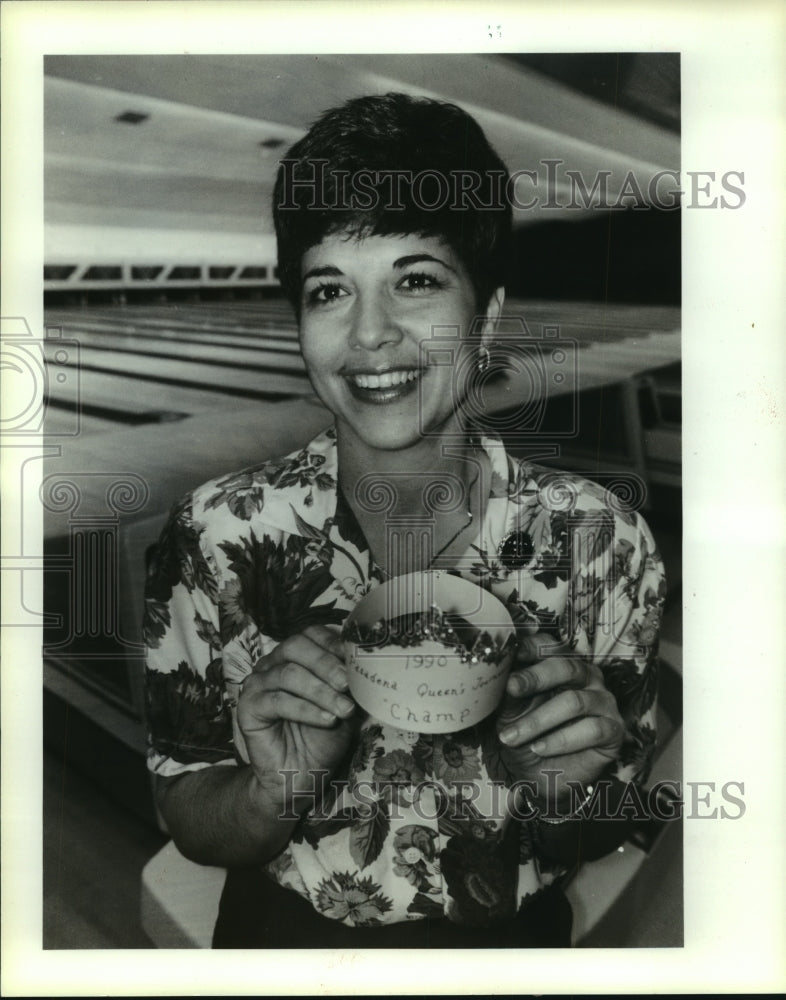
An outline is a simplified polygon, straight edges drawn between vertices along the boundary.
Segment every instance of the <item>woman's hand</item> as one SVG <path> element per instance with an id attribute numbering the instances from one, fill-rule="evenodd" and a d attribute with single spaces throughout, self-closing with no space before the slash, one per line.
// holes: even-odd
<path id="1" fill-rule="evenodd" d="M 540 799 L 547 799 L 550 790 L 543 773 L 547 770 L 560 772 L 557 786 L 565 799 L 570 793 L 567 782 L 591 782 L 618 756 L 624 733 L 624 725 L 615 700 L 606 688 L 601 671 L 583 658 L 568 654 L 567 646 L 557 646 L 543 632 L 521 637 L 517 662 L 508 679 L 506 695 L 497 718 L 497 732 L 504 747 L 503 760 L 516 779 L 536 782 Z"/>
<path id="2" fill-rule="evenodd" d="M 311 771 L 333 771 L 347 753 L 353 732 L 352 718 L 356 704 L 345 693 L 348 686 L 341 639 L 325 626 L 315 625 L 283 641 L 269 654 L 260 660 L 243 685 L 237 708 L 238 724 L 244 738 L 250 764 L 268 800 L 299 812 L 317 802 L 307 796 L 320 782 Z M 286 780 L 281 771 L 298 772 Z M 301 793 L 296 802 L 292 800 L 292 793 Z"/>

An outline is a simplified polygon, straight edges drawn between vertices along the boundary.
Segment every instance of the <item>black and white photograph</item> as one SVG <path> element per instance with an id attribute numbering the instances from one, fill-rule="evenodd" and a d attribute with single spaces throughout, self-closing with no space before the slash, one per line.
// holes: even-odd
<path id="1" fill-rule="evenodd" d="M 713 909 L 691 880 L 723 836 L 741 858 L 751 803 L 783 742 L 711 756 L 708 740 L 746 745 L 773 706 L 737 714 L 731 666 L 745 652 L 745 634 L 732 622 L 734 653 L 716 635 L 735 614 L 718 603 L 749 586 L 714 569 L 706 547 L 744 544 L 727 520 L 737 498 L 715 499 L 709 478 L 739 459 L 741 440 L 721 460 L 711 393 L 730 333 L 712 345 L 706 276 L 695 280 L 697 217 L 710 229 L 745 218 L 755 171 L 737 151 L 703 160 L 696 144 L 696 66 L 681 46 L 593 33 L 529 44 L 521 12 L 467 4 L 455 46 L 435 33 L 433 12 L 418 42 L 390 45 L 384 30 L 408 35 L 392 15 L 367 16 L 352 43 L 337 44 L 347 7 L 293 3 L 310 29 L 288 45 L 281 4 L 228 5 L 231 33 L 200 45 L 108 43 L 40 45 L 40 203 L 18 253 L 38 269 L 2 320 L 4 379 L 14 379 L 3 417 L 4 509 L 20 526 L 3 553 L 4 628 L 41 660 L 31 703 L 40 714 L 29 776 L 40 788 L 37 872 L 29 873 L 42 961 L 120 956 L 111 990 L 125 967 L 160 968 L 187 994 L 200 980 L 182 950 L 201 951 L 232 992 L 282 992 L 232 978 L 242 971 L 298 968 L 285 993 L 326 955 L 321 992 L 339 992 L 341 956 L 365 971 L 400 968 L 387 950 L 403 950 L 426 992 L 440 992 L 434 967 L 455 965 L 451 991 L 529 992 L 516 963 L 537 970 L 537 993 L 555 992 L 584 965 L 595 970 L 592 991 L 615 992 L 616 974 L 603 981 L 603 955 L 614 949 L 635 993 L 645 985 L 639 961 L 689 967 L 698 904 Z M 740 364 L 736 399 L 779 422 L 775 374 Z M 761 651 L 752 640 L 747 669 L 771 670 L 775 648 L 764 628 Z M 766 902 L 761 943 L 774 982 L 767 935 L 782 925 L 782 906 Z M 754 310 L 739 322 L 749 338 L 773 319 Z M 747 520 L 774 504 L 755 483 Z M 410 978 L 377 983 L 379 992 L 413 992 Z M 333 7 L 337 22 L 328 38 L 308 46 Z M 253 44 L 236 39 L 252 7 Z M 129 5 L 109 5 L 120 28 Z M 483 979 L 488 962 L 504 980 Z"/>

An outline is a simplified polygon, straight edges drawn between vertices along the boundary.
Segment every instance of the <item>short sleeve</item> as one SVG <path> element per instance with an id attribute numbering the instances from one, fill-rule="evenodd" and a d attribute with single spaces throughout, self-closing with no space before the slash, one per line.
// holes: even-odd
<path id="1" fill-rule="evenodd" d="M 167 776 L 213 764 L 234 761 L 232 722 L 223 676 L 216 570 L 203 550 L 201 526 L 194 521 L 192 500 L 190 495 L 174 508 L 151 557 L 146 584 L 143 632 L 146 648 L 145 690 L 148 725 L 148 766 L 156 773 Z"/>

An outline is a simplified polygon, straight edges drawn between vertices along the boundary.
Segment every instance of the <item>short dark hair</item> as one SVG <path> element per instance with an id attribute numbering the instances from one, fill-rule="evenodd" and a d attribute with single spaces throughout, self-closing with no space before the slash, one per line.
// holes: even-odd
<path id="1" fill-rule="evenodd" d="M 453 248 L 466 268 L 474 286 L 478 308 L 484 311 L 494 290 L 503 284 L 510 244 L 511 222 L 507 169 L 474 118 L 454 104 L 397 93 L 356 98 L 324 113 L 281 160 L 274 190 L 273 214 L 278 245 L 279 276 L 283 289 L 299 314 L 302 255 L 326 236 L 343 231 L 356 236 L 410 234 L 441 237 Z"/>

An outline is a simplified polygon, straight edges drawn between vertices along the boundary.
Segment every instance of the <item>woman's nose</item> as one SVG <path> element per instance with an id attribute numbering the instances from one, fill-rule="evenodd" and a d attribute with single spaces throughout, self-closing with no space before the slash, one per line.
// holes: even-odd
<path id="1" fill-rule="evenodd" d="M 395 344 L 401 341 L 403 332 L 390 305 L 386 303 L 383 296 L 358 296 L 353 314 L 350 336 L 352 345 L 369 350 L 375 350 L 387 344 Z"/>

